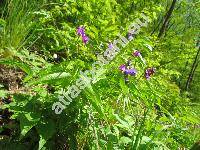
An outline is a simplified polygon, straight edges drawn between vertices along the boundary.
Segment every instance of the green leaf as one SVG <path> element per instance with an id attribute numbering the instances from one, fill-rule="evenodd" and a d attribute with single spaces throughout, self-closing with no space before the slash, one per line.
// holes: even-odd
<path id="1" fill-rule="evenodd" d="M 35 80 L 28 82 L 28 84 L 29 86 L 34 85 L 41 83 L 45 83 L 49 81 L 53 82 L 52 81 L 52 80 L 56 80 L 69 77 L 70 76 L 71 76 L 69 73 L 65 72 L 60 72 L 58 73 L 54 73 L 46 75 L 43 76 Z"/>
<path id="2" fill-rule="evenodd" d="M 86 93 L 86 96 L 89 100 L 92 105 L 100 115 L 100 117 L 105 118 L 106 118 L 104 114 L 103 109 L 102 107 L 100 98 L 97 92 L 94 92 L 93 87 L 92 89 L 91 85 L 89 85 L 88 88 L 86 88 L 84 92 Z"/>
<path id="3" fill-rule="evenodd" d="M 145 144 L 151 141 L 151 139 L 149 137 L 145 136 L 143 136 L 141 140 L 141 144 Z"/>
<path id="4" fill-rule="evenodd" d="M 23 135 L 19 138 L 21 138 L 26 135 L 29 130 L 34 126 L 35 126 L 40 119 L 40 116 L 37 114 L 29 113 L 25 113 L 27 114 L 24 114 L 20 116 L 19 115 L 20 123 L 21 135 Z"/>
<path id="5" fill-rule="evenodd" d="M 39 146 L 39 148 L 37 149 L 41 150 L 49 139 L 56 133 L 56 129 L 55 124 L 52 120 L 48 120 L 47 122 L 40 123 L 37 127 L 38 132 L 40 137 Z"/>
<path id="6" fill-rule="evenodd" d="M 128 144 L 132 142 L 132 140 L 130 138 L 126 137 L 125 138 L 124 136 L 120 138 L 119 143 L 124 144 Z"/>
<path id="7" fill-rule="evenodd" d="M 8 92 L 3 90 L 0 90 L 0 97 L 5 97 L 6 96 Z"/>
<path id="8" fill-rule="evenodd" d="M 120 78 L 120 86 L 122 90 L 125 95 L 129 93 L 129 90 L 125 83 L 124 78 Z"/>
<path id="9" fill-rule="evenodd" d="M 120 123 L 124 126 L 124 127 L 129 128 L 129 123 L 125 120 L 120 118 L 118 114 L 114 114 L 114 115 L 119 122 Z"/>
<path id="10" fill-rule="evenodd" d="M 26 64 L 22 62 L 14 60 L 2 59 L 0 60 L 0 64 L 4 64 L 18 67 L 23 70 L 23 71 L 29 75 L 32 75 L 33 74 L 31 68 Z"/>

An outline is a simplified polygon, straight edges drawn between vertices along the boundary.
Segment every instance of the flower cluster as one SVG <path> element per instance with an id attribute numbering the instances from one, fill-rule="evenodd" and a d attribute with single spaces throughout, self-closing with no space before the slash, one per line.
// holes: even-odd
<path id="1" fill-rule="evenodd" d="M 130 75 L 131 76 L 135 76 L 137 73 L 136 69 L 130 67 L 130 60 L 128 60 L 127 65 L 123 64 L 118 68 L 124 73 L 125 81 L 127 84 L 129 81 L 128 76 Z"/>
<path id="2" fill-rule="evenodd" d="M 142 56 L 140 55 L 142 54 L 138 51 L 134 51 L 136 52 L 133 52 L 133 56 L 138 57 Z"/>
<path id="3" fill-rule="evenodd" d="M 117 45 L 118 44 L 119 44 L 123 47 L 125 47 L 129 42 L 133 40 L 135 35 L 139 33 L 141 27 L 146 26 L 149 21 L 150 23 L 150 19 L 143 14 L 141 14 L 142 18 L 145 19 L 145 23 L 143 23 L 138 19 L 137 18 L 137 22 L 134 22 L 129 26 L 128 39 L 120 35 L 118 39 L 116 39 L 111 43 L 109 45 L 105 52 L 104 51 L 103 55 L 98 55 L 97 57 L 97 61 L 92 64 L 93 68 L 91 71 L 87 70 L 83 72 L 85 73 L 80 72 L 81 76 L 76 82 L 76 84 L 71 86 L 67 88 L 67 93 L 63 88 L 59 93 L 59 101 L 54 103 L 52 106 L 52 110 L 54 110 L 56 114 L 60 114 L 72 101 L 74 99 L 80 94 L 82 89 L 83 91 L 86 87 L 90 86 L 98 81 L 96 78 L 100 77 L 103 74 L 101 70 L 103 66 L 107 64 L 114 59 L 115 56 L 119 53 L 120 49 Z M 128 76 L 131 75 L 136 75 L 136 71 L 135 69 L 130 67 L 131 65 L 130 59 L 127 64 L 127 65 L 121 67 L 122 71 L 124 72 L 125 80 L 127 83 L 128 81 Z M 83 41 L 86 44 L 88 42 L 89 38 L 86 36 L 84 27 L 80 26 L 77 30 L 77 35 L 81 36 Z M 91 72 L 92 78 L 86 76 Z M 98 69 L 94 66 L 99 65 Z M 137 25 L 137 29 L 135 29 L 136 24 Z M 66 97 L 67 101 L 64 101 Z"/>
<path id="4" fill-rule="evenodd" d="M 136 69 L 132 68 L 128 69 L 128 67 L 124 64 L 120 66 L 119 69 L 126 75 L 128 75 L 135 76 L 137 73 Z"/>
<path id="5" fill-rule="evenodd" d="M 129 59 L 126 66 L 125 64 L 120 65 L 119 70 L 123 72 L 126 76 L 125 81 L 129 80 L 127 79 L 127 75 L 135 76 L 137 73 L 136 69 L 129 67 L 131 66 L 130 63 L 131 63 Z M 150 75 L 151 77 L 155 72 L 155 68 L 151 67 L 153 68 L 150 68 L 146 69 L 145 73 L 145 77 L 148 81 L 150 79 Z M 140 57 L 142 58 L 140 51 L 135 51 L 131 54 L 136 57 Z"/>
<path id="6" fill-rule="evenodd" d="M 80 26 L 80 27 L 77 28 L 77 34 L 81 36 L 82 38 L 83 43 L 87 44 L 88 40 L 89 42 L 89 38 L 85 33 L 85 28 Z"/>
<path id="7" fill-rule="evenodd" d="M 154 74 L 156 70 L 156 69 L 152 67 L 153 68 L 150 68 L 146 69 L 145 73 L 145 77 L 148 81 L 150 78 L 150 76 Z"/>

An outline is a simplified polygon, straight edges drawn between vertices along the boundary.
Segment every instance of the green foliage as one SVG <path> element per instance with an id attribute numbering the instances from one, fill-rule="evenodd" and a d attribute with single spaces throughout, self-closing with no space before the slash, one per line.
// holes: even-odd
<path id="1" fill-rule="evenodd" d="M 21 50 L 22 47 L 25 46 L 28 40 L 32 35 L 31 34 L 31 30 L 33 29 L 34 25 L 34 17 L 33 12 L 37 10 L 38 4 L 41 1 L 35 2 L 37 1 L 33 1 L 25 0 L 27 1 L 17 0 L 9 0 L 2 6 L 1 7 L 3 10 L 0 20 L 0 48 L 0 57 L 9 57 L 15 55 L 16 51 Z"/>
<path id="2" fill-rule="evenodd" d="M 20 92 L 6 91 L 0 85 L 0 97 L 5 97 L 8 93 L 14 97 L 12 103 L 3 105 L 3 108 L 7 108 L 13 113 L 12 118 L 18 122 L 15 126 L 16 133 L 10 139 L 12 147 L 17 143 L 16 149 L 25 149 L 27 139 L 33 149 L 128 149 L 132 150 L 155 149 L 177 149 L 181 147 L 190 148 L 194 142 L 200 138 L 200 129 L 193 126 L 199 126 L 199 98 L 198 88 L 200 84 L 194 84 L 200 81 L 198 75 L 198 68 L 189 94 L 185 93 L 184 88 L 196 50 L 195 45 L 199 21 L 193 18 L 199 16 L 199 10 L 187 9 L 192 5 L 196 6 L 199 2 L 178 1 L 178 5 L 170 22 L 165 36 L 161 39 L 157 38 L 158 27 L 169 4 L 166 2 L 129 0 L 125 1 L 117 0 L 93 0 L 89 1 L 77 0 L 55 0 L 44 3 L 35 1 L 26 1 L 14 0 L 9 2 L 4 16 L 0 20 L 0 58 L 0 64 L 20 69 L 24 74 L 22 81 L 23 87 Z M 61 89 L 67 90 L 68 87 L 75 84 L 77 79 L 81 77 L 80 71 L 91 70 L 93 62 L 97 60 L 97 53 L 103 53 L 110 43 L 120 35 L 126 36 L 130 24 L 144 12 L 151 20 L 147 28 L 142 28 L 140 34 L 136 35 L 134 40 L 130 42 L 124 47 L 120 47 L 120 52 L 110 63 L 105 65 L 101 71 L 101 75 L 91 73 L 89 77 L 96 77 L 92 84 L 83 90 L 63 111 L 60 115 L 56 115 L 52 108 L 53 103 L 58 101 L 62 93 Z M 129 59 L 133 67 L 137 69 L 137 76 L 128 76 L 129 82 L 125 82 L 125 76 L 119 69 L 120 64 L 126 64 Z M 88 43 L 84 44 L 76 32 L 76 28 L 83 25 L 90 39 Z M 145 70 L 150 67 L 156 67 L 156 73 L 151 76 L 150 80 L 145 80 Z M 140 50 L 143 59 L 132 55 L 134 50 Z M 4 140 L 2 148 L 6 147 L 8 141 Z M 12 53 L 12 58 L 7 57 L 8 51 Z M 197 104 L 191 102 L 191 97 L 196 100 Z M 58 55 L 59 61 L 55 60 L 54 54 Z M 39 10 L 35 8 L 40 4 Z M 188 15 L 192 17 L 187 20 Z"/>

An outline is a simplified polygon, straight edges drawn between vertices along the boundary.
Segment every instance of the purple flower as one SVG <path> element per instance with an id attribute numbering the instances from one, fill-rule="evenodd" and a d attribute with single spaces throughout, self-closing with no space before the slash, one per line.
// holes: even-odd
<path id="1" fill-rule="evenodd" d="M 135 76 L 137 72 L 134 68 L 130 69 L 126 69 L 125 71 L 125 74 L 128 75 L 128 74 L 132 76 Z"/>
<path id="2" fill-rule="evenodd" d="M 88 35 L 87 37 L 84 33 L 84 35 L 82 35 L 82 40 L 86 45 L 89 40 Z"/>
<path id="3" fill-rule="evenodd" d="M 89 38 L 85 33 L 85 28 L 80 26 L 80 27 L 77 28 L 77 34 L 81 36 L 82 38 L 83 43 L 87 44 L 89 40 Z"/>
<path id="4" fill-rule="evenodd" d="M 113 49 L 113 44 L 111 43 L 109 43 L 109 47 L 108 45 L 109 49 Z"/>
<path id="5" fill-rule="evenodd" d="M 134 34 L 128 33 L 127 36 L 129 41 L 133 39 L 134 38 L 133 35 Z"/>
<path id="6" fill-rule="evenodd" d="M 150 79 L 150 75 L 146 74 L 145 73 L 145 77 L 148 81 Z"/>
<path id="7" fill-rule="evenodd" d="M 149 75 L 153 75 L 154 74 L 156 69 L 152 67 L 152 68 L 147 69 Z"/>
<path id="8" fill-rule="evenodd" d="M 81 27 L 81 26 L 77 28 L 77 34 L 82 36 L 85 35 L 85 31 L 84 27 Z"/>
<path id="9" fill-rule="evenodd" d="M 135 51 L 134 53 L 133 51 L 133 56 L 139 57 L 140 55 L 141 57 L 141 53 L 139 51 Z"/>
<path id="10" fill-rule="evenodd" d="M 123 72 L 126 70 L 126 66 L 127 65 L 123 64 L 118 68 Z"/>
<path id="11" fill-rule="evenodd" d="M 153 68 L 150 68 L 146 69 L 145 73 L 145 77 L 148 81 L 150 78 L 150 76 L 154 74 L 156 70 L 156 69 L 152 67 Z"/>

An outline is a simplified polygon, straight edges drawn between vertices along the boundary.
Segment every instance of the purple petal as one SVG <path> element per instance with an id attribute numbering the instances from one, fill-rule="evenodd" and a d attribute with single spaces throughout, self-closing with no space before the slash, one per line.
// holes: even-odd
<path id="1" fill-rule="evenodd" d="M 86 36 L 85 33 L 82 37 L 82 40 L 86 45 L 89 40 L 88 36 Z"/>
<path id="2" fill-rule="evenodd" d="M 129 33 L 128 33 L 127 37 L 128 35 L 128 39 L 129 41 L 133 39 L 133 34 Z"/>
<path id="3" fill-rule="evenodd" d="M 154 74 L 156 70 L 154 69 L 156 68 L 151 67 L 153 68 L 150 68 L 146 69 L 145 73 L 145 77 L 148 81 L 150 78 L 150 76 Z"/>
<path id="4" fill-rule="evenodd" d="M 109 43 L 109 47 L 108 45 L 109 49 L 113 49 L 113 44 L 111 43 Z"/>
<path id="5" fill-rule="evenodd" d="M 126 66 L 127 65 L 123 64 L 119 67 L 120 70 L 124 72 L 126 70 Z"/>
<path id="6" fill-rule="evenodd" d="M 136 70 L 132 68 L 133 69 L 129 69 L 125 70 L 125 74 L 128 74 L 132 76 L 135 76 L 137 72 Z"/>
<path id="7" fill-rule="evenodd" d="M 138 51 L 136 51 L 132 54 L 137 57 L 142 55 L 141 54 L 139 51 Z"/>
<path id="8" fill-rule="evenodd" d="M 145 75 L 145 77 L 148 81 L 150 78 L 150 76 L 149 75 Z"/>
<path id="9" fill-rule="evenodd" d="M 77 29 L 77 33 L 78 35 L 82 35 L 82 37 L 85 33 L 85 31 L 84 27 L 78 27 Z"/>

